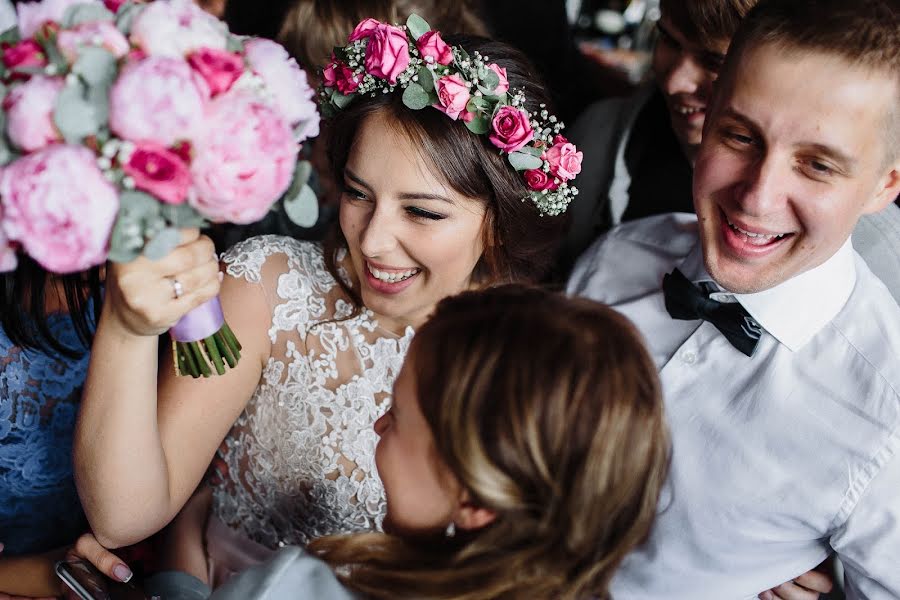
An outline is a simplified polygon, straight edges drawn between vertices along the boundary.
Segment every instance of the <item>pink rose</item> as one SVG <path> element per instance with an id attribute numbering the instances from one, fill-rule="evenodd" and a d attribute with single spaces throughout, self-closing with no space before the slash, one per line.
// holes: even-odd
<path id="1" fill-rule="evenodd" d="M 135 19 L 131 31 L 131 40 L 151 56 L 184 57 L 193 52 L 205 48 L 225 51 L 227 39 L 227 28 L 223 23 L 189 0 L 157 0 L 148 4 Z"/>
<path id="2" fill-rule="evenodd" d="M 523 147 L 534 138 L 534 133 L 526 112 L 510 105 L 499 108 L 492 121 L 492 131 L 488 138 L 496 147 L 509 153 L 515 152 Z"/>
<path id="3" fill-rule="evenodd" d="M 372 31 L 383 24 L 372 18 L 367 18 L 362 21 L 355 27 L 348 40 L 350 43 L 361 39 L 370 37 Z"/>
<path id="4" fill-rule="evenodd" d="M 170 146 L 178 140 L 191 138 L 205 117 L 205 107 L 210 94 L 205 82 L 184 60 L 164 57 L 150 57 L 140 62 L 128 64 L 121 72 L 110 93 L 110 128 L 118 136 L 134 142 L 155 142 L 164 146 Z"/>
<path id="5" fill-rule="evenodd" d="M 72 29 L 62 30 L 58 33 L 58 48 L 69 62 L 74 62 L 77 58 L 80 48 L 84 46 L 99 46 L 107 50 L 117 58 L 125 56 L 130 50 L 129 42 L 113 23 L 103 21 L 83 24 Z"/>
<path id="6" fill-rule="evenodd" d="M 557 136 L 554 140 L 554 145 L 544 152 L 542 158 L 550 163 L 550 172 L 556 177 L 564 181 L 568 181 L 573 179 L 581 172 L 582 152 L 576 150 L 575 145 L 570 143 L 562 136 Z"/>
<path id="7" fill-rule="evenodd" d="M 550 174 L 540 169 L 533 169 L 525 171 L 524 176 L 527 184 L 530 189 L 535 191 L 550 190 L 554 190 L 558 188 L 558 184 L 554 182 Z"/>
<path id="8" fill-rule="evenodd" d="M 341 94 L 348 95 L 353 93 L 359 88 L 360 78 L 346 64 L 334 62 L 326 67 L 323 72 L 323 76 L 326 87 L 336 87 Z"/>
<path id="9" fill-rule="evenodd" d="M 2 54 L 2 62 L 7 69 L 12 69 L 18 67 L 44 67 L 48 62 L 43 49 L 38 43 L 30 39 L 26 39 L 14 45 L 4 48 Z"/>
<path id="10" fill-rule="evenodd" d="M 281 45 L 269 40 L 261 39 L 252 39 L 245 44 L 245 51 L 247 62 L 256 74 L 264 81 L 267 92 L 272 95 L 276 107 L 290 124 L 295 127 L 298 142 L 319 134 L 319 117 L 315 100 L 315 92 L 309 84 L 305 73 Z"/>
<path id="11" fill-rule="evenodd" d="M 97 166 L 95 154 L 83 146 L 57 144 L 17 159 L 0 172 L 0 192 L 4 205 L 3 225 L 9 238 L 21 243 L 27 253 L 49 271 L 60 273 L 78 272 L 106 261 L 108 240 L 119 209 L 119 201 L 116 191 Z"/>
<path id="12" fill-rule="evenodd" d="M 178 154 L 160 145 L 151 143 L 138 144 L 126 163 L 122 165 L 123 171 L 134 180 L 136 188 L 148 193 L 168 204 L 181 204 L 187 199 L 192 183 L 191 175 L 187 165 Z"/>
<path id="13" fill-rule="evenodd" d="M 457 74 L 442 77 L 435 82 L 435 88 L 440 102 L 432 106 L 442 111 L 454 120 L 457 120 L 461 113 L 466 110 L 466 106 L 470 98 L 470 92 L 463 79 Z"/>
<path id="14" fill-rule="evenodd" d="M 208 86 L 213 97 L 229 90 L 232 85 L 244 74 L 244 62 L 240 55 L 222 50 L 203 48 L 190 54 L 187 58 L 189 64 L 204 79 Z"/>
<path id="15" fill-rule="evenodd" d="M 509 86 L 506 69 L 500 67 L 494 63 L 490 63 L 487 68 L 495 72 L 498 76 L 500 80 L 498 86 L 494 89 L 493 93 L 499 96 L 500 95 L 508 91 Z"/>
<path id="16" fill-rule="evenodd" d="M 105 5 L 107 9 L 114 13 L 118 12 L 119 8 L 129 0 L 103 0 Z"/>
<path id="17" fill-rule="evenodd" d="M 397 78 L 408 66 L 410 62 L 408 41 L 406 33 L 400 28 L 383 24 L 379 24 L 371 33 L 366 49 L 365 60 L 366 72 L 376 77 L 387 80 L 391 85 L 396 84 Z"/>
<path id="18" fill-rule="evenodd" d="M 442 39 L 438 31 L 431 30 L 424 34 L 417 40 L 416 45 L 423 59 L 427 60 L 430 57 L 433 62 L 444 65 L 450 65 L 453 60 L 453 56 L 451 48 Z"/>
<path id="19" fill-rule="evenodd" d="M 194 145 L 194 157 L 191 168 L 197 195 L 188 201 L 203 215 L 213 220 L 244 224 L 259 221 L 290 186 L 296 166 L 299 148 L 286 121 L 268 104 L 252 95 L 234 90 L 211 101 L 205 121 L 205 130 Z"/>
<path id="20" fill-rule="evenodd" d="M 26 82 L 11 89 L 3 103 L 3 107 L 7 112 L 7 131 L 10 141 L 25 152 L 33 152 L 62 139 L 53 120 L 53 114 L 58 96 L 65 84 L 61 78 L 52 78 L 36 75 Z"/>
<path id="21" fill-rule="evenodd" d="M 17 16 L 20 34 L 23 39 L 33 37 L 43 24 L 50 22 L 61 23 L 68 8 L 75 5 L 86 4 L 103 6 L 100 0 L 43 0 L 39 2 L 18 2 L 16 6 Z"/>

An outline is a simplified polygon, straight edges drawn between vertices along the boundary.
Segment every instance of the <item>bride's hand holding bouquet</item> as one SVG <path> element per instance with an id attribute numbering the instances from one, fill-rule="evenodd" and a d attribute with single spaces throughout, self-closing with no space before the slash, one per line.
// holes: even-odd
<path id="1" fill-rule="evenodd" d="M 281 46 L 267 40 L 242 38 L 230 34 L 225 25 L 187 0 L 159 0 L 149 3 L 90 0 L 47 0 L 18 5 L 19 26 L 1 35 L 0 94 L 0 167 L 0 269 L 13 270 L 22 251 L 53 273 L 73 273 L 104 262 L 134 263 L 121 271 L 136 274 L 112 285 L 136 309 L 124 322 L 136 333 L 172 326 L 178 371 L 196 376 L 223 372 L 238 361 L 240 346 L 225 321 L 215 293 L 214 255 L 208 243 L 182 231 L 212 222 L 250 223 L 261 219 L 276 201 L 284 201 L 287 213 L 300 224 L 311 225 L 318 215 L 315 196 L 306 184 L 310 165 L 298 159 L 301 141 L 318 133 L 318 113 L 305 75 Z"/>

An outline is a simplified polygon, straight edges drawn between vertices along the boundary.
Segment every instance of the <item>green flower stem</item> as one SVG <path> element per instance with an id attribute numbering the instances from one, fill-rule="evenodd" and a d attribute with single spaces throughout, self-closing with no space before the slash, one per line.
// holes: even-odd
<path id="1" fill-rule="evenodd" d="M 229 369 L 236 366 L 240 358 L 240 352 L 241 346 L 233 332 L 227 324 L 223 324 L 219 331 L 204 339 L 192 342 L 175 342 L 174 347 L 175 360 L 180 375 L 189 375 L 195 378 L 212 376 L 214 368 L 216 374 L 223 375 L 226 371 L 226 364 Z"/>

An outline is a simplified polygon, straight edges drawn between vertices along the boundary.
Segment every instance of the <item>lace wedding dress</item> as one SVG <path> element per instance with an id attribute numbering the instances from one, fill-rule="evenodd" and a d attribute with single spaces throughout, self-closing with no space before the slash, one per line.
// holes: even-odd
<path id="1" fill-rule="evenodd" d="M 232 531 L 269 549 L 288 544 L 302 545 L 322 535 L 379 529 L 386 507 L 382 485 L 375 470 L 374 453 L 377 437 L 372 424 L 387 409 L 393 385 L 414 332 L 409 327 L 401 337 L 381 328 L 369 310 L 348 318 L 353 309 L 344 292 L 326 269 L 321 245 L 277 236 L 260 236 L 238 244 L 224 256 L 228 275 L 243 279 L 258 287 L 271 308 L 271 354 L 256 390 L 219 450 L 217 461 L 223 466 L 221 480 L 214 483 L 212 516 Z M 338 256 L 338 264 L 350 264 L 345 256 Z"/>

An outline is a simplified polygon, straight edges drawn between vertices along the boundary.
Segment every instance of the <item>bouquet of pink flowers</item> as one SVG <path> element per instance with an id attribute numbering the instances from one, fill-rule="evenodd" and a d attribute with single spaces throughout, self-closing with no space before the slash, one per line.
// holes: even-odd
<path id="1" fill-rule="evenodd" d="M 126 262 L 142 254 L 152 259 L 163 257 L 179 243 L 179 227 L 200 227 L 210 222 L 250 223 L 260 219 L 280 199 L 288 215 L 302 226 L 315 223 L 319 204 L 307 183 L 309 163 L 298 160 L 301 141 L 318 134 L 319 121 L 314 96 L 304 73 L 281 46 L 268 40 L 237 37 L 224 24 L 187 0 L 158 0 L 148 3 L 107 0 L 45 0 L 18 4 L 18 26 L 0 35 L 0 98 L 0 270 L 15 269 L 17 252 L 23 251 L 52 273 L 76 272 L 109 261 Z M 215 299 L 186 315 L 172 330 L 180 373 L 206 376 L 236 365 L 240 349 Z"/>

